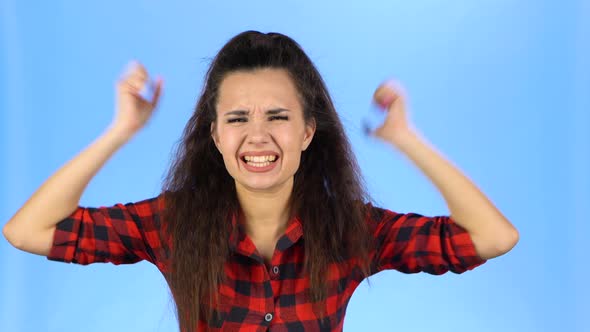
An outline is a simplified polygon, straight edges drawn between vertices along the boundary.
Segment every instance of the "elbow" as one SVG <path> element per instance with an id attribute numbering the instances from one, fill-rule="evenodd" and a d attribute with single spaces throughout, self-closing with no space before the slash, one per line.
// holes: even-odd
<path id="1" fill-rule="evenodd" d="M 489 259 L 504 255 L 510 251 L 515 247 L 519 240 L 520 235 L 518 231 L 514 228 L 502 234 L 495 234 L 493 238 L 488 237 L 487 241 L 482 238 L 474 237 L 474 243 L 476 247 L 476 251 L 481 258 L 486 260 Z"/>
<path id="2" fill-rule="evenodd" d="M 2 233 L 6 240 L 14 247 L 18 249 L 22 249 L 22 242 L 16 234 L 16 232 L 14 229 L 14 225 L 12 225 L 10 221 L 9 222 L 5 224 L 2 230 Z"/>
<path id="3" fill-rule="evenodd" d="M 513 229 L 508 232 L 508 234 L 503 237 L 503 239 L 498 247 L 498 249 L 500 253 L 500 255 L 502 255 L 508 252 L 514 248 L 518 242 L 520 236 L 518 230 L 515 228 L 511 228 Z"/>

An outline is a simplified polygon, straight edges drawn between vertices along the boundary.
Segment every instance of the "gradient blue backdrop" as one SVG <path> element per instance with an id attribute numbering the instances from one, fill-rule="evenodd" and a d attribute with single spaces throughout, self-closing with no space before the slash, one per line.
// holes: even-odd
<path id="1" fill-rule="evenodd" d="M 519 229 L 522 239 L 511 252 L 465 274 L 436 276 L 386 271 L 372 277 L 372 288 L 363 282 L 349 302 L 344 331 L 590 331 L 587 321 L 589 290 L 586 280 L 586 250 L 590 196 L 590 1 L 358 1 L 346 4 L 341 1 L 194 1 L 190 2 L 108 1 L 84 4 L 72 1 L 35 2 L 0 1 L 0 224 L 8 220 L 44 180 L 101 134 L 114 115 L 114 84 L 128 60 L 139 59 L 153 75 L 160 74 L 167 80 L 161 105 L 147 127 L 109 161 L 83 194 L 81 205 L 95 206 L 136 201 L 157 195 L 174 145 L 193 110 L 209 60 L 228 39 L 243 30 L 278 31 L 291 36 L 301 44 L 323 74 L 351 140 L 371 192 L 381 206 L 400 212 L 449 214 L 445 203 L 438 191 L 403 155 L 385 145 L 363 138 L 359 122 L 369 108 L 371 95 L 381 81 L 394 77 L 402 81 L 409 95 L 412 119 L 428 141 L 463 170 Z M 124 266 L 96 264 L 85 267 L 54 262 L 13 249 L 2 237 L 0 241 L 0 331 L 177 331 L 172 303 L 164 279 L 155 267 L 146 262 Z"/>

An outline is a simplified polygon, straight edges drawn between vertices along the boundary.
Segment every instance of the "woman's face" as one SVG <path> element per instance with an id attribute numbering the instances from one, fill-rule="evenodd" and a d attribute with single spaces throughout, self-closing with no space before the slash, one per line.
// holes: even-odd
<path id="1" fill-rule="evenodd" d="M 217 106 L 217 120 L 211 126 L 213 140 L 222 156 L 227 170 L 236 182 L 236 186 L 241 186 L 251 191 L 276 191 L 293 177 L 299 166 L 301 154 L 309 145 L 315 131 L 315 124 L 305 125 L 302 106 L 299 101 L 296 88 L 286 70 L 278 69 L 260 69 L 248 72 L 243 71 L 231 73 L 221 82 Z"/>

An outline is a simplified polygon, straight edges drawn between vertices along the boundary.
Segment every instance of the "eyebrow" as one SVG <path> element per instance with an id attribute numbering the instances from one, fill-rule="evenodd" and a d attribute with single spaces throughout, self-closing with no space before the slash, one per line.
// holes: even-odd
<path id="1" fill-rule="evenodd" d="M 225 113 L 224 116 L 228 116 L 233 115 L 241 116 L 248 115 L 249 113 L 249 111 L 245 110 L 233 110 L 235 111 L 230 111 Z M 269 110 L 266 111 L 266 114 L 271 115 L 275 115 L 284 112 L 289 112 L 289 110 L 288 109 L 278 108 L 277 109 L 273 109 Z"/>

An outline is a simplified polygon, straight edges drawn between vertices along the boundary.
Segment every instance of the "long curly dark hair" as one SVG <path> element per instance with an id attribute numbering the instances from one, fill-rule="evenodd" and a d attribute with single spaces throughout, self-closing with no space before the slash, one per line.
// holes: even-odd
<path id="1" fill-rule="evenodd" d="M 230 39 L 214 58 L 206 75 L 203 90 L 193 113 L 184 130 L 163 186 L 166 196 L 166 207 L 162 215 L 165 221 L 163 238 L 169 238 L 164 245 L 170 257 L 170 270 L 166 275 L 175 303 L 181 331 L 194 331 L 198 325 L 199 317 L 210 317 L 218 300 L 217 289 L 225 278 L 224 265 L 230 256 L 229 238 L 232 231 L 231 218 L 240 208 L 233 179 L 227 171 L 211 137 L 211 123 L 216 120 L 216 105 L 221 82 L 229 74 L 236 71 L 250 71 L 266 68 L 285 69 L 295 84 L 303 107 L 305 123 L 316 122 L 316 130 L 312 142 L 302 154 L 300 165 L 294 176 L 294 183 L 289 205 L 293 215 L 298 216 L 303 225 L 305 244 L 304 270 L 310 277 L 310 297 L 314 303 L 323 300 L 326 294 L 325 284 L 328 264 L 350 262 L 350 257 L 356 257 L 363 278 L 369 276 L 369 254 L 372 244 L 365 218 L 364 204 L 369 198 L 364 187 L 357 163 L 324 81 L 312 62 L 297 42 L 283 34 L 246 31 Z"/>

